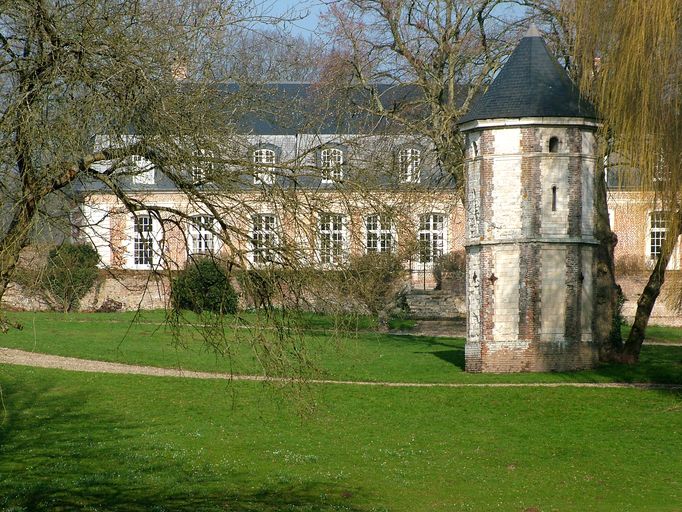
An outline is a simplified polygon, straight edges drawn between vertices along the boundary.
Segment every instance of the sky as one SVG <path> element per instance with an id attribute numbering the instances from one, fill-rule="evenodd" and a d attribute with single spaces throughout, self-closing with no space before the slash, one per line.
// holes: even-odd
<path id="1" fill-rule="evenodd" d="M 264 5 L 271 9 L 271 13 L 276 16 L 286 13 L 290 16 L 295 13 L 303 18 L 287 24 L 287 28 L 289 28 L 294 35 L 300 35 L 304 37 L 311 36 L 316 27 L 320 14 L 326 10 L 326 6 L 336 0 L 265 0 Z M 523 12 L 524 8 L 518 5 L 512 4 L 502 6 L 503 12 L 519 15 Z"/>
<path id="2" fill-rule="evenodd" d="M 287 27 L 290 28 L 293 34 L 308 37 L 315 30 L 320 13 L 326 9 L 324 0 L 272 0 L 271 4 L 273 14 L 278 15 L 285 13 L 296 13 L 303 17 L 303 19 L 294 21 L 291 24 L 287 23 Z"/>

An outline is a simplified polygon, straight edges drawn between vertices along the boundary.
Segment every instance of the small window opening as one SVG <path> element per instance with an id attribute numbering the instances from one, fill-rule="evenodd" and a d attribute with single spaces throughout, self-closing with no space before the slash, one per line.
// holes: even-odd
<path id="1" fill-rule="evenodd" d="M 557 203 L 557 188 L 556 186 L 552 186 L 552 203 L 551 208 L 554 213 L 556 211 Z"/>
<path id="2" fill-rule="evenodd" d="M 474 158 L 478 156 L 478 146 L 476 141 L 473 141 L 472 144 Z"/>
<path id="3" fill-rule="evenodd" d="M 552 153 L 557 153 L 559 148 L 559 141 L 558 137 L 554 136 L 549 139 L 549 152 Z"/>

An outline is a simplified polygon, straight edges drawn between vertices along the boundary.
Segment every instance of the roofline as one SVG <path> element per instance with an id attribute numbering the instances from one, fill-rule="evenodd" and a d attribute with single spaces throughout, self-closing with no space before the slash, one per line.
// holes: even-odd
<path id="1" fill-rule="evenodd" d="M 539 125 L 546 126 L 551 125 L 558 126 L 585 126 L 597 128 L 602 125 L 597 119 L 581 117 L 523 117 L 521 118 L 507 118 L 485 119 L 467 121 L 459 126 L 459 130 L 462 132 L 478 129 L 502 127 L 527 126 Z"/>

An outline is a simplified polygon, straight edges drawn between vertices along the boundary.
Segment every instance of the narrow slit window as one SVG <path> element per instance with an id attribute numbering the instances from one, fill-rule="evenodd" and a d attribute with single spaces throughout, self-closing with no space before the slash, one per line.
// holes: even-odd
<path id="1" fill-rule="evenodd" d="M 549 152 L 552 153 L 557 153 L 559 149 L 559 141 L 558 137 L 554 136 L 549 139 Z"/>
<path id="2" fill-rule="evenodd" d="M 555 212 L 557 207 L 557 188 L 556 186 L 552 186 L 552 199 L 551 208 L 553 212 Z"/>

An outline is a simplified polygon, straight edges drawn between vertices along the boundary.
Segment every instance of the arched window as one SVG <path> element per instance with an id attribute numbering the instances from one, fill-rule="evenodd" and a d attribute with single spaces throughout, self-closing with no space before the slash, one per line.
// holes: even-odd
<path id="1" fill-rule="evenodd" d="M 445 249 L 446 234 L 445 229 L 445 215 L 437 213 L 429 213 L 420 216 L 420 220 L 418 236 L 419 248 L 419 263 L 433 263 L 436 259 L 442 255 Z"/>
<path id="2" fill-rule="evenodd" d="M 366 252 L 391 252 L 395 249 L 396 236 L 393 223 L 391 218 L 385 215 L 376 214 L 365 217 L 366 237 Z"/>
<path id="3" fill-rule="evenodd" d="M 343 178 L 343 173 L 344 155 L 342 150 L 338 148 L 325 148 L 320 151 L 320 163 L 322 170 L 322 176 L 323 182 L 341 181 Z"/>
<path id="4" fill-rule="evenodd" d="M 260 148 L 253 151 L 253 161 L 257 168 L 254 177 L 254 184 L 265 184 L 270 185 L 274 183 L 275 174 L 274 173 L 275 170 L 274 165 L 276 162 L 276 152 L 272 149 L 264 148 Z"/>
<path id="5" fill-rule="evenodd" d="M 557 189 L 556 185 L 553 185 L 551 190 L 552 190 L 551 210 L 553 212 L 557 211 Z"/>
<path id="6" fill-rule="evenodd" d="M 558 137 L 554 136 L 553 136 L 549 138 L 548 148 L 550 153 L 557 153 L 559 150 L 559 141 Z"/>
<path id="7" fill-rule="evenodd" d="M 421 150 L 416 148 L 403 148 L 398 153 L 398 164 L 400 179 L 401 183 L 419 182 L 419 169 L 421 162 Z"/>
<path id="8" fill-rule="evenodd" d="M 155 183 L 155 171 L 154 166 L 150 160 L 140 155 L 132 155 L 131 159 L 135 167 L 133 176 L 132 177 L 132 183 L 135 184 L 151 185 Z"/>

